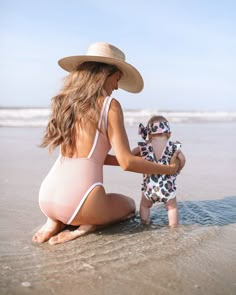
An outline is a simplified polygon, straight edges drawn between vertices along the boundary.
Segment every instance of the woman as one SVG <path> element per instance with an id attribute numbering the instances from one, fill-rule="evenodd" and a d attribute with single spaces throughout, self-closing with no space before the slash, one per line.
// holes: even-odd
<path id="1" fill-rule="evenodd" d="M 121 88 L 129 92 L 137 93 L 143 89 L 143 80 L 139 72 L 131 65 L 125 62 L 125 55 L 118 48 L 106 43 L 95 43 L 90 46 L 86 55 L 67 57 L 59 60 L 59 65 L 70 73 L 67 77 L 60 93 L 52 99 L 52 112 L 42 144 L 43 148 L 48 146 L 50 151 L 60 145 L 60 153 L 59 157 L 41 185 L 39 195 L 39 202 L 41 210 L 47 217 L 47 222 L 33 237 L 32 241 L 41 243 L 49 240 L 50 244 L 62 243 L 76 238 L 84 234 L 95 230 L 97 226 L 102 226 L 128 218 L 135 214 L 135 202 L 130 198 L 120 194 L 106 194 L 103 184 L 103 164 L 120 165 L 124 170 L 148 174 L 173 174 L 178 170 L 179 166 L 176 153 L 169 166 L 159 165 L 135 156 L 131 153 L 127 136 L 125 129 L 122 109 L 118 101 L 111 97 L 112 91 Z M 79 227 L 73 231 L 62 231 L 67 224 Z M 112 147 L 116 157 L 107 154 Z"/>

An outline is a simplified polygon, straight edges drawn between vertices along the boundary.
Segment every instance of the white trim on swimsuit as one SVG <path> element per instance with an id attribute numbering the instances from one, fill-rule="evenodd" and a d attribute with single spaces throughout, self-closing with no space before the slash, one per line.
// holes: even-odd
<path id="1" fill-rule="evenodd" d="M 98 185 L 104 186 L 103 185 L 103 184 L 99 182 L 98 183 L 94 183 L 86 192 L 84 196 L 80 202 L 79 203 L 79 204 L 71 217 L 68 221 L 67 224 L 71 224 L 71 223 L 79 211 L 79 210 L 82 206 L 84 202 L 88 196 L 89 194 L 93 189 L 94 188 Z"/>
<path id="2" fill-rule="evenodd" d="M 96 146 L 99 134 L 99 130 L 96 130 L 96 134 L 94 140 L 93 145 L 89 154 L 87 158 L 91 158 L 92 155 Z M 104 109 L 106 105 L 106 103 L 108 102 L 104 101 L 100 115 L 98 127 L 100 130 L 103 115 Z M 104 99 L 107 100 L 107 98 Z"/>

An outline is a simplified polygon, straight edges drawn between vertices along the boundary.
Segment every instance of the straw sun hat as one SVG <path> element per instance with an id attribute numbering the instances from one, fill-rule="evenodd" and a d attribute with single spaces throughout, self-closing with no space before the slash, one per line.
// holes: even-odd
<path id="1" fill-rule="evenodd" d="M 69 72 L 71 72 L 77 68 L 81 63 L 91 61 L 105 63 L 110 64 L 115 66 L 122 72 L 122 76 L 118 84 L 120 88 L 133 93 L 137 93 L 142 91 L 144 85 L 143 80 L 141 75 L 136 68 L 135 68 L 130 64 L 125 61 L 125 54 L 121 50 L 114 46 L 107 43 L 99 42 L 90 45 L 85 55 L 73 56 L 66 57 L 59 60 L 58 63 L 60 67 Z"/>

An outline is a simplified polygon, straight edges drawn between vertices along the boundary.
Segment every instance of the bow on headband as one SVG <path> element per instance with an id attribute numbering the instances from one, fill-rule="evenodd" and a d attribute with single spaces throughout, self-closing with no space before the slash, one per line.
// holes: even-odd
<path id="1" fill-rule="evenodd" d="M 148 134 L 148 125 L 146 128 L 141 122 L 139 125 L 138 134 L 141 135 L 144 140 L 145 140 Z"/>
<path id="2" fill-rule="evenodd" d="M 138 134 L 141 135 L 144 140 L 146 140 L 147 136 L 151 134 L 156 134 L 169 133 L 171 132 L 170 129 L 169 123 L 165 121 L 162 121 L 158 122 L 154 122 L 149 124 L 145 127 L 141 122 L 139 125 Z"/>

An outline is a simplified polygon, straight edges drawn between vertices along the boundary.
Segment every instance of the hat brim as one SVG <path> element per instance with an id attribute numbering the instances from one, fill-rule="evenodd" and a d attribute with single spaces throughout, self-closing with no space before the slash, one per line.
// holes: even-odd
<path id="1" fill-rule="evenodd" d="M 65 70 L 69 72 L 71 72 L 75 70 L 78 66 L 84 62 L 92 61 L 110 64 L 115 66 L 122 72 L 122 76 L 118 84 L 119 88 L 120 88 L 129 92 L 133 93 L 137 93 L 141 92 L 144 86 L 143 78 L 142 77 L 138 70 L 128 63 L 127 62 L 112 58 L 100 56 L 99 56 L 80 55 L 82 56 L 71 56 L 63 58 L 58 61 L 59 66 Z"/>

